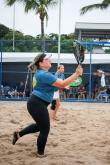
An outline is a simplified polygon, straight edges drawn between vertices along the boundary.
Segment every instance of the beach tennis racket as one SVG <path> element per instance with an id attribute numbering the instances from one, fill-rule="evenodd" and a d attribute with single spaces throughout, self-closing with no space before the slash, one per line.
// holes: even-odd
<path id="1" fill-rule="evenodd" d="M 82 45 L 77 41 L 75 40 L 73 43 L 73 52 L 78 65 L 80 64 L 81 65 L 84 60 L 84 56 L 85 58 L 84 53 L 84 49 Z M 82 76 L 79 76 L 76 80 L 70 83 L 70 87 L 76 87 L 81 85 L 82 81 Z"/>
<path id="2" fill-rule="evenodd" d="M 79 66 L 80 63 L 81 65 L 84 60 L 84 48 L 83 47 L 79 42 L 75 40 L 73 43 L 73 52 L 76 60 Z"/>

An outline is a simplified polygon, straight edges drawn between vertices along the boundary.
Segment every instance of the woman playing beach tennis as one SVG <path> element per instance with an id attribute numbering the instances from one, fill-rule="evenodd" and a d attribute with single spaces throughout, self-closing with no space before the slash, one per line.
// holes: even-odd
<path id="1" fill-rule="evenodd" d="M 50 56 L 45 54 L 38 54 L 40 55 L 36 56 L 34 60 L 28 67 L 31 71 L 35 71 L 34 77 L 33 80 L 33 90 L 32 94 L 29 99 L 27 103 L 27 108 L 29 113 L 32 117 L 35 122 L 35 123 L 32 124 L 26 127 L 18 132 L 17 131 L 13 133 L 13 139 L 12 144 L 15 145 L 15 144 L 19 138 L 27 134 L 39 132 L 39 134 L 37 140 L 37 157 L 45 157 L 45 156 L 44 152 L 50 128 L 50 122 L 47 106 L 52 102 L 53 98 L 54 91 L 58 90 L 58 88 L 63 88 L 70 84 L 73 80 L 77 79 L 78 76 L 82 75 L 82 69 L 80 65 L 79 65 L 74 73 L 69 77 L 64 80 L 59 80 L 56 76 L 49 72 L 48 71 L 51 67 L 51 63 Z"/>

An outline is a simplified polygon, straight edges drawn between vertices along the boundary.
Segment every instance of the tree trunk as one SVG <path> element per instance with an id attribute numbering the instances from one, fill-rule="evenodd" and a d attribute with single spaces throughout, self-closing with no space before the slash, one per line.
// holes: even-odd
<path id="1" fill-rule="evenodd" d="M 44 27 L 44 19 L 41 19 L 41 41 L 42 39 L 41 44 L 41 50 L 44 54 L 45 50 L 45 40 Z"/>

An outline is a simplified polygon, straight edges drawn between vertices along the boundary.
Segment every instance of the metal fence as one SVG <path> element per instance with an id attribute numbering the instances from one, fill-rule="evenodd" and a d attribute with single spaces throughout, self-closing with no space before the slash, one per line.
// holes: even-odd
<path id="1" fill-rule="evenodd" d="M 110 102 L 110 87 L 109 83 L 110 81 L 109 76 L 106 76 L 107 88 L 101 88 L 101 84 L 100 86 L 101 80 L 101 75 L 97 76 L 92 75 L 91 90 L 89 80 L 90 76 L 89 73 L 84 73 L 82 77 L 82 84 L 79 86 L 74 87 L 72 86 L 71 85 L 69 89 L 61 89 L 60 92 L 60 96 L 62 101 L 78 101 L 97 102 Z M 27 100 L 27 98 L 31 95 L 32 91 L 32 77 L 33 77 L 32 73 L 26 72 L 7 71 L 2 71 L 2 74 L 4 82 L 1 86 L 0 91 L 0 100 Z M 67 77 L 71 75 L 71 73 L 69 73 L 65 72 L 65 77 Z"/>
<path id="2" fill-rule="evenodd" d="M 60 90 L 60 92 L 61 100 L 66 101 L 84 101 L 103 102 L 110 102 L 110 78 L 109 73 L 106 77 L 106 89 L 101 87 L 100 83 L 101 79 L 101 73 L 95 77 L 92 70 L 92 65 L 91 61 L 92 57 L 92 47 L 94 44 L 98 44 L 102 45 L 109 46 L 110 43 L 106 42 L 95 43 L 91 42 L 92 43 L 88 43 L 88 44 L 90 48 L 90 68 L 88 72 L 84 72 L 83 77 L 83 82 L 81 86 L 79 87 L 72 87 L 71 86 L 69 90 Z M 32 91 L 32 74 L 25 71 L 8 70 L 3 69 L 2 54 L 3 51 L 12 51 L 11 45 L 13 44 L 9 41 L 3 41 L 2 43 L 1 41 L 0 52 L 0 100 L 26 100 L 30 95 Z M 41 50 L 41 46 L 42 44 L 40 40 L 39 42 L 33 41 L 16 41 L 15 44 L 16 49 L 14 50 L 27 51 L 31 51 L 29 52 Z M 47 41 L 45 45 L 47 51 L 48 53 L 51 49 L 53 43 L 55 49 L 57 46 L 57 42 L 55 41 L 49 42 L 51 41 Z M 66 77 L 67 77 L 72 73 L 67 72 L 65 72 Z M 86 43 L 82 42 L 81 44 L 83 45 L 87 45 L 87 41 Z M 71 46 L 70 44 L 70 48 L 71 50 Z M 96 80 L 95 82 L 97 76 L 97 82 Z M 7 49 L 10 48 L 9 50 Z M 80 91 L 82 90 L 83 92 Z"/>

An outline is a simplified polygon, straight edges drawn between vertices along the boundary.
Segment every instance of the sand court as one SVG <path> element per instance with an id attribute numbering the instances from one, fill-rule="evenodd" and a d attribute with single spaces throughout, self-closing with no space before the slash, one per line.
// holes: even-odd
<path id="1" fill-rule="evenodd" d="M 45 158 L 39 159 L 41 158 L 36 158 L 35 151 L 36 153 L 36 137 L 39 133 L 27 135 L 23 137 L 17 142 L 15 146 L 11 145 L 12 135 L 13 131 L 18 130 L 33 122 L 31 118 L 26 109 L 26 101 L 0 101 L 0 165 L 37 165 L 35 164 L 42 165 L 110 165 L 110 104 L 104 103 L 82 103 L 72 102 L 68 103 L 66 102 L 62 103 L 62 106 L 58 113 L 58 121 L 51 122 L 51 128 L 46 147 L 45 151 L 48 156 Z"/>

